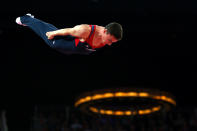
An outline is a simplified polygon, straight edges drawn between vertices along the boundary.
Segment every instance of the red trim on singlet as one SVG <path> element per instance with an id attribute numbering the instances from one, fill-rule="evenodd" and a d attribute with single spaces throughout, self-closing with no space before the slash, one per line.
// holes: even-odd
<path id="1" fill-rule="evenodd" d="M 89 35 L 85 42 L 81 42 L 84 43 L 86 42 L 87 43 L 93 48 L 93 44 L 92 43 L 95 32 L 96 28 L 96 25 L 89 25 L 91 28 L 90 34 Z M 81 41 L 77 38 L 75 38 L 75 45 L 76 47 L 79 43 Z M 94 29 L 92 33 L 92 30 L 92 26 L 94 26 Z"/>
<path id="2" fill-rule="evenodd" d="M 77 46 L 79 42 L 80 42 L 78 38 L 75 38 L 75 46 Z"/>

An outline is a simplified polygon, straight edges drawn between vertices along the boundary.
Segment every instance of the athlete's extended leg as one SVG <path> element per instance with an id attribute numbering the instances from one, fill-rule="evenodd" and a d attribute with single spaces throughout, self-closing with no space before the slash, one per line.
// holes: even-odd
<path id="1" fill-rule="evenodd" d="M 26 26 L 30 28 L 37 34 L 52 48 L 58 50 L 58 51 L 63 53 L 66 54 L 80 53 L 80 49 L 75 47 L 75 37 L 69 35 L 65 36 L 55 36 L 54 39 L 50 40 L 48 38 L 46 35 L 46 32 L 57 30 L 59 29 L 54 26 L 54 25 L 47 23 L 41 20 L 35 18 L 30 14 L 26 14 L 25 16 L 19 17 L 16 19 L 16 23 L 20 25 Z"/>
<path id="2" fill-rule="evenodd" d="M 47 38 L 46 33 L 46 32 L 51 31 L 57 30 L 59 28 L 57 28 L 53 25 L 45 22 L 41 20 L 37 19 L 32 16 L 30 15 L 32 14 L 27 14 L 27 15 L 20 17 L 19 16 L 16 20 L 17 24 L 24 25 L 24 26 L 28 26 L 30 28 L 43 39 L 44 39 L 45 43 L 46 42 L 50 47 L 52 43 L 52 41 Z"/>

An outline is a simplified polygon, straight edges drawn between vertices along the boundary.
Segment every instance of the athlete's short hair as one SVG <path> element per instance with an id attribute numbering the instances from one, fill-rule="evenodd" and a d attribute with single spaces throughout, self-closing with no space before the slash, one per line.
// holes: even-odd
<path id="1" fill-rule="evenodd" d="M 104 27 L 107 29 L 107 33 L 109 33 L 114 36 L 117 40 L 121 40 L 123 36 L 123 31 L 122 27 L 119 23 L 115 22 L 111 22 L 113 23 L 110 23 Z"/>

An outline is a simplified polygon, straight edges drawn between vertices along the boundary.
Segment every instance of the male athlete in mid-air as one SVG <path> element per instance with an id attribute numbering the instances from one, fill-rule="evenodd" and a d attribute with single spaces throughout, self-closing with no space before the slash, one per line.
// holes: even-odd
<path id="1" fill-rule="evenodd" d="M 72 28 L 59 29 L 54 26 L 54 25 L 50 24 L 38 19 L 34 18 L 34 16 L 30 14 L 26 14 L 26 15 L 16 18 L 16 23 L 20 25 L 26 26 L 30 28 L 37 34 L 51 47 L 62 53 L 67 54 L 89 54 L 106 45 L 109 45 L 122 39 L 123 34 L 123 30 L 121 25 L 115 22 L 109 24 L 104 27 L 102 26 L 85 24 L 77 25 Z"/>

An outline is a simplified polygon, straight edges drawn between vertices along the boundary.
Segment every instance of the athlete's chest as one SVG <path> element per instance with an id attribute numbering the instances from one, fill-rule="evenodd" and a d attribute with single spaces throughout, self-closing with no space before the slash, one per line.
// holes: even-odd
<path id="1" fill-rule="evenodd" d="M 102 40 L 101 36 L 98 36 L 98 34 L 95 34 L 93 37 L 91 42 L 94 47 L 96 48 L 101 46 L 102 44 Z M 86 42 L 87 40 L 88 39 L 80 38 L 78 39 L 82 42 Z"/>
<path id="2" fill-rule="evenodd" d="M 95 35 L 93 37 L 92 41 L 92 45 L 96 48 L 101 47 L 99 46 L 104 45 L 101 43 L 103 43 L 102 41 L 102 37 L 97 33 L 95 31 Z"/>
<path id="3" fill-rule="evenodd" d="M 82 38 L 78 39 L 82 42 L 87 42 L 92 46 L 94 47 L 92 48 L 99 48 L 103 46 L 104 46 L 103 43 L 101 35 L 100 36 L 99 32 L 97 28 L 94 33 L 93 32 L 92 36 L 86 39 Z"/>

